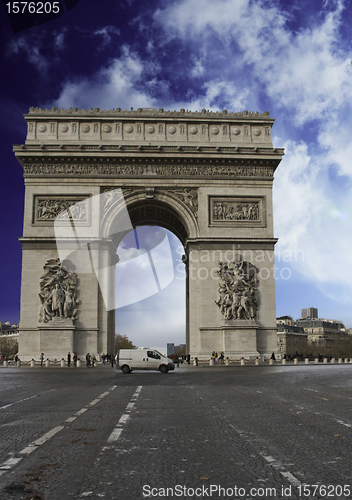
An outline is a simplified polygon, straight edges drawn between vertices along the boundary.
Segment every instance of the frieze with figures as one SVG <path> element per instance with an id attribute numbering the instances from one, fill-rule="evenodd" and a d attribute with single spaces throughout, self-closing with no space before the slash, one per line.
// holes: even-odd
<path id="1" fill-rule="evenodd" d="M 228 164 L 224 165 L 204 164 L 148 164 L 144 163 L 136 164 L 62 164 L 37 163 L 25 163 L 23 166 L 25 176 L 30 175 L 44 175 L 89 176 L 142 176 L 176 177 L 187 176 L 194 177 L 211 176 L 258 177 L 273 177 L 276 165 L 260 165 Z"/>
<path id="2" fill-rule="evenodd" d="M 79 222 L 87 223 L 87 212 L 86 199 L 89 195 L 84 196 L 60 197 L 61 196 L 42 197 L 36 196 L 34 200 L 34 223 L 41 223 L 57 221 L 66 221 L 70 219 Z"/>
<path id="3" fill-rule="evenodd" d="M 210 224 L 221 225 L 229 224 L 232 225 L 246 225 L 265 226 L 265 197 L 210 197 Z"/>

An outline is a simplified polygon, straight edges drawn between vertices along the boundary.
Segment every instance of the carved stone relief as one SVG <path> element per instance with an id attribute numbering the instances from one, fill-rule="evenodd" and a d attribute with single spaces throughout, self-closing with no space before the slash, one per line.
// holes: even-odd
<path id="1" fill-rule="evenodd" d="M 212 214 L 213 220 L 259 220 L 259 202 L 244 203 L 228 202 L 214 202 Z"/>
<path id="2" fill-rule="evenodd" d="M 56 196 L 48 197 L 42 197 L 36 196 L 34 202 L 34 222 L 44 222 L 58 220 L 69 220 L 70 218 L 75 221 L 87 222 L 87 212 L 86 199 L 89 195 L 85 196 L 65 197 Z"/>
<path id="3" fill-rule="evenodd" d="M 40 291 L 39 296 L 41 303 L 39 314 L 39 322 L 47 323 L 55 319 L 77 319 L 78 307 L 80 301 L 76 300 L 78 279 L 76 274 L 66 269 L 69 263 L 65 260 L 62 266 L 60 259 L 49 259 L 43 267 L 45 272 L 40 279 Z"/>
<path id="4" fill-rule="evenodd" d="M 198 191 L 199 190 L 195 189 L 186 188 L 182 190 L 168 190 L 174 194 L 190 208 L 196 217 L 198 216 Z"/>
<path id="5" fill-rule="evenodd" d="M 266 222 L 265 197 L 223 197 L 210 197 L 209 208 L 210 211 L 209 216 L 211 225 L 235 225 L 239 226 L 254 225 L 264 227 Z"/>
<path id="6" fill-rule="evenodd" d="M 225 262 L 219 262 L 219 270 L 217 271 L 222 281 L 219 286 L 218 290 L 220 295 L 218 301 L 215 301 L 219 308 L 224 318 L 227 320 L 246 319 L 245 320 L 255 319 L 258 308 L 257 291 L 257 287 L 258 281 L 256 277 L 256 268 L 250 262 L 243 261 L 229 263 Z"/>
<path id="7" fill-rule="evenodd" d="M 138 164 L 111 164 L 107 165 L 95 164 L 68 164 L 26 163 L 23 165 L 24 171 L 24 175 L 46 175 L 83 176 L 140 176 L 179 177 L 183 176 L 198 177 L 225 177 L 229 176 L 238 177 L 273 177 L 276 166 L 235 165 L 231 164 L 224 165 L 204 164 Z"/>

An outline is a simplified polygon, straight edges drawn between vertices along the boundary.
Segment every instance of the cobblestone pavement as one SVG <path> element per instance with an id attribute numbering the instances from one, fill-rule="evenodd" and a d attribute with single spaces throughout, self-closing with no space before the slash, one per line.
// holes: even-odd
<path id="1" fill-rule="evenodd" d="M 297 498 L 352 498 L 351 437 L 352 365 L 244 366 L 182 366 L 171 373 L 135 372 L 126 376 L 112 367 L 84 368 L 0 368 L 0 498 L 59 500 L 88 498 L 97 499 L 181 498 L 246 499 L 269 498 L 276 499 Z"/>

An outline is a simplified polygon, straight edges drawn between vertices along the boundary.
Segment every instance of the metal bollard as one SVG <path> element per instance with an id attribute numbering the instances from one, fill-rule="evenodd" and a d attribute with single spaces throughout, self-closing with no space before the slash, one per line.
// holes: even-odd
<path id="1" fill-rule="evenodd" d="M 8 361 L 6 360 L 4 360 L 3 365 L 5 367 L 9 366 L 8 365 Z"/>
<path id="2" fill-rule="evenodd" d="M 294 365 L 297 365 L 298 363 L 298 359 L 296 358 L 294 358 Z"/>
<path id="3" fill-rule="evenodd" d="M 61 362 L 61 367 L 65 367 L 65 361 L 62 357 Z"/>
<path id="4" fill-rule="evenodd" d="M 80 367 L 81 365 L 81 361 L 78 357 L 77 362 L 77 367 Z"/>
<path id="5" fill-rule="evenodd" d="M 257 357 L 255 360 L 255 366 L 259 366 L 259 360 Z"/>
<path id="6" fill-rule="evenodd" d="M 269 361 L 269 365 L 273 365 L 273 359 L 270 358 Z"/>
<path id="7" fill-rule="evenodd" d="M 282 365 L 286 365 L 286 360 L 284 357 L 282 360 Z"/>
<path id="8" fill-rule="evenodd" d="M 213 358 L 211 358 L 209 364 L 210 366 L 214 366 L 215 364 L 215 359 Z"/>
<path id="9" fill-rule="evenodd" d="M 229 366 L 229 359 L 228 356 L 225 360 L 225 366 Z"/>
<path id="10" fill-rule="evenodd" d="M 241 358 L 241 363 L 240 361 L 241 366 L 244 366 L 245 365 L 245 361 L 244 358 Z"/>
<path id="11" fill-rule="evenodd" d="M 331 360 L 331 364 L 334 364 L 335 362 L 335 357 L 332 357 Z"/>
<path id="12" fill-rule="evenodd" d="M 47 367 L 50 367 L 50 361 L 48 358 L 45 363 L 46 368 Z"/>
<path id="13" fill-rule="evenodd" d="M 18 360 L 17 363 L 17 367 L 21 367 L 21 360 Z"/>
<path id="14" fill-rule="evenodd" d="M 315 358 L 315 364 L 319 364 L 319 358 Z"/>
<path id="15" fill-rule="evenodd" d="M 197 362 L 196 359 L 194 359 L 193 364 L 193 366 L 197 366 Z"/>
<path id="16" fill-rule="evenodd" d="M 35 361 L 33 358 L 30 363 L 31 368 L 32 367 L 35 367 Z"/>
<path id="17" fill-rule="evenodd" d="M 327 364 L 328 361 L 326 357 L 323 359 L 323 363 Z"/>
<path id="18" fill-rule="evenodd" d="M 305 364 L 309 364 L 309 358 L 305 358 Z"/>
<path id="19" fill-rule="evenodd" d="M 339 358 L 338 361 L 339 364 L 342 364 L 343 362 L 342 358 Z"/>
<path id="20" fill-rule="evenodd" d="M 345 359 L 345 363 L 348 363 L 349 362 L 349 358 L 347 356 Z"/>

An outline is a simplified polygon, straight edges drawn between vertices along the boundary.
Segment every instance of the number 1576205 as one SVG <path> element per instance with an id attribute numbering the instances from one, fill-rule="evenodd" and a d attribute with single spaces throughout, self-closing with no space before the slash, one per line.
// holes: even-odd
<path id="1" fill-rule="evenodd" d="M 60 2 L 56 1 L 52 2 L 20 2 L 14 1 L 16 2 L 7 2 L 6 6 L 8 10 L 8 14 L 52 14 L 56 14 L 60 13 Z"/>

